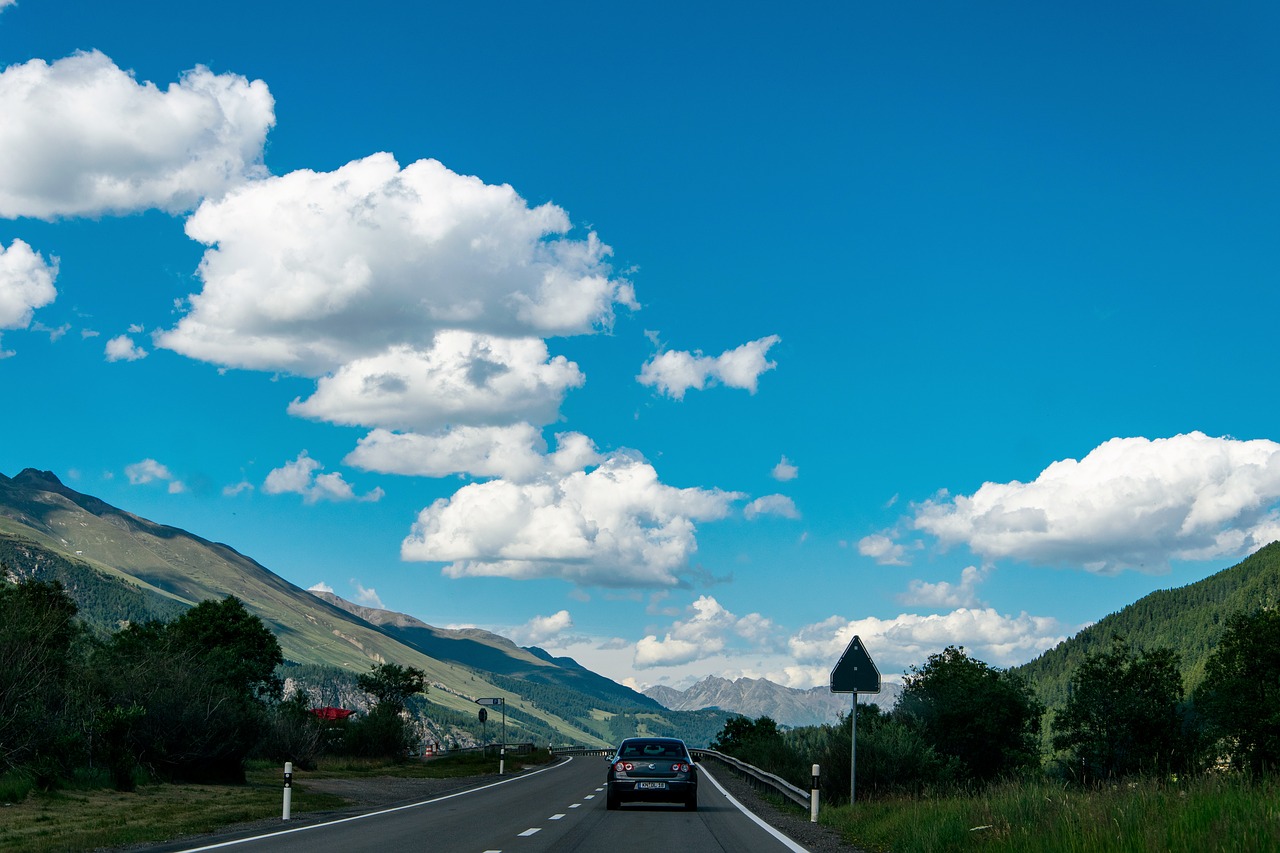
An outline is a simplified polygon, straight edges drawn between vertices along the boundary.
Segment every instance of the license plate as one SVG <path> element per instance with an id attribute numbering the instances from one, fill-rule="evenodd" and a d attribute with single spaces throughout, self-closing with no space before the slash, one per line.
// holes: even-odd
<path id="1" fill-rule="evenodd" d="M 652 790 L 665 790 L 668 785 L 664 782 L 638 782 L 636 785 L 637 789 Z"/>

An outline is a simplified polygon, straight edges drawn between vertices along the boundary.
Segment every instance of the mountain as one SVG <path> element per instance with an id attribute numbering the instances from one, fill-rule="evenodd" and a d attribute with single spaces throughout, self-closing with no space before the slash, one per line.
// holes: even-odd
<path id="1" fill-rule="evenodd" d="M 828 687 L 816 687 L 805 690 L 786 687 L 765 679 L 740 678 L 732 680 L 711 676 L 682 691 L 659 684 L 643 692 L 664 706 L 674 710 L 689 710 L 715 708 L 753 718 L 768 716 L 781 725 L 796 727 L 835 723 L 840 715 L 850 713 L 852 700 L 849 694 L 833 694 Z M 896 685 L 885 683 L 881 694 L 869 695 L 861 700 L 890 707 L 896 699 Z"/>
<path id="2" fill-rule="evenodd" d="M 1189 692 L 1202 681 L 1205 663 L 1217 645 L 1229 617 L 1238 612 L 1250 612 L 1280 604 L 1280 542 L 1273 542 L 1234 566 L 1183 587 L 1153 592 L 1119 611 L 1109 615 L 1026 664 L 1012 669 L 1033 683 L 1040 699 L 1051 708 L 1065 704 L 1070 676 L 1087 655 L 1108 649 L 1114 637 L 1122 637 L 1137 648 L 1170 647 L 1181 656 L 1185 687 Z"/>
<path id="3" fill-rule="evenodd" d="M 567 688 L 611 703 L 654 709 L 661 707 L 647 696 L 584 668 L 570 657 L 555 658 L 540 648 L 520 647 L 505 637 L 480 629 L 448 629 L 432 626 L 406 614 L 356 605 L 331 593 L 314 591 L 312 594 L 380 628 L 383 632 L 405 644 L 437 659 L 508 677 Z"/>
<path id="4" fill-rule="evenodd" d="M 456 649 L 472 649 L 476 655 L 458 653 L 444 660 L 406 640 L 423 639 L 433 630 L 421 623 L 388 629 L 292 584 L 226 545 L 211 542 L 185 531 L 146 520 L 65 486 L 52 472 L 26 469 L 13 478 L 0 475 L 0 561 L 5 579 L 60 579 L 80 607 L 83 620 L 99 632 L 113 631 L 129 621 L 171 617 L 200 601 L 235 595 L 275 633 L 287 662 L 363 673 L 379 663 L 391 662 L 424 670 L 431 686 L 427 699 L 454 719 L 474 719 L 479 696 L 501 696 L 507 698 L 509 737 L 607 745 L 617 740 L 613 731 L 560 716 L 554 708 L 524 699 L 524 681 L 478 668 L 480 646 L 495 652 L 484 660 L 498 670 L 514 674 L 533 672 L 535 667 L 564 670 L 563 682 L 585 684 L 597 694 L 609 693 L 602 677 L 554 664 L 498 639 L 446 637 Z M 642 696 L 626 702 L 628 690 L 615 684 L 617 700 L 595 715 L 611 718 L 626 709 L 640 713 L 661 710 Z M 574 704 L 588 723 L 601 700 L 587 694 Z M 674 727 L 679 723 L 664 719 L 653 724 Z M 500 660 L 507 651 L 513 654 L 509 664 Z"/>

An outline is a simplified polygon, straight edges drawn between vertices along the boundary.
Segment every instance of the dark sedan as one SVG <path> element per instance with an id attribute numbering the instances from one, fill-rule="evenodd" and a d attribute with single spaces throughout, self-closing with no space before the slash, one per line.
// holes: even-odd
<path id="1" fill-rule="evenodd" d="M 670 802 L 682 804 L 688 810 L 697 810 L 697 770 L 684 741 L 674 738 L 643 737 L 625 739 L 611 758 L 607 778 L 606 806 L 611 810 L 618 809 L 623 802 Z"/>

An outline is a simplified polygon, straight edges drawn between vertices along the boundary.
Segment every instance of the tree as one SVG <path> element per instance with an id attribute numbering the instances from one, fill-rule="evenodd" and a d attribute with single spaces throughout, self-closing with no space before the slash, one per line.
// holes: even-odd
<path id="1" fill-rule="evenodd" d="M 720 732 L 710 744 L 710 749 L 738 757 L 744 757 L 753 752 L 758 752 L 762 747 L 781 741 L 781 736 L 776 721 L 766 715 L 753 720 L 740 715 L 729 718 Z"/>
<path id="2" fill-rule="evenodd" d="M 243 782 L 243 761 L 265 731 L 267 703 L 279 698 L 280 688 L 274 669 L 284 659 L 274 635 L 233 596 L 219 601 L 203 601 L 169 623 L 153 622 L 130 626 L 114 635 L 95 655 L 96 686 L 107 723 L 126 746 L 111 754 L 122 765 L 111 768 L 118 781 L 129 778 L 127 762 L 136 761 L 163 778 L 177 780 Z"/>
<path id="3" fill-rule="evenodd" d="M 1087 655 L 1072 675 L 1067 703 L 1052 723 L 1054 749 L 1070 751 L 1071 766 L 1085 782 L 1146 772 L 1159 772 L 1184 767 L 1191 758 L 1180 706 L 1183 695 L 1179 656 L 1168 648 L 1135 651 L 1125 639 L 1117 637 L 1108 650 Z"/>
<path id="4" fill-rule="evenodd" d="M 359 688 L 374 697 L 376 707 L 386 709 L 398 713 L 404 709 L 406 700 L 413 695 L 426 692 L 426 676 L 422 670 L 412 667 L 406 667 L 391 663 L 386 663 L 373 667 L 369 673 L 358 676 L 357 681 Z"/>
<path id="5" fill-rule="evenodd" d="M 1270 609 L 1248 614 L 1240 613 L 1231 618 L 1217 647 L 1206 663 L 1205 677 L 1195 694 L 1195 706 L 1204 717 L 1210 733 L 1228 742 L 1232 762 L 1257 774 L 1280 768 L 1280 611 Z"/>
<path id="6" fill-rule="evenodd" d="M 426 676 L 422 670 L 385 662 L 357 678 L 357 685 L 374 699 L 374 705 L 368 715 L 348 725 L 345 735 L 345 750 L 351 754 L 368 757 L 400 758 L 415 746 L 416 737 L 405 712 L 406 701 L 413 695 L 426 692 Z"/>
<path id="7" fill-rule="evenodd" d="M 930 656 L 924 667 L 913 667 L 906 677 L 903 691 L 893 714 L 917 732 L 940 756 L 957 758 L 967 778 L 985 782 L 1039 765 L 1039 725 L 1044 709 L 1022 678 L 965 655 L 963 647 L 948 646 L 943 652 Z"/>
<path id="8" fill-rule="evenodd" d="M 72 710 L 78 699 L 76 645 L 85 634 L 76 618 L 77 608 L 60 583 L 25 580 L 13 585 L 0 584 L 0 771 L 21 766 L 34 767 L 41 782 L 50 782 L 61 767 L 74 759 L 78 737 Z"/>

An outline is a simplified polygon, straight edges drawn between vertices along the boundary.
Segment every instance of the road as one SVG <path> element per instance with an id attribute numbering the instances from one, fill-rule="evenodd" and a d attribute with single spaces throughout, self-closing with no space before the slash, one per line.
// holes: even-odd
<path id="1" fill-rule="evenodd" d="M 597 757 L 579 757 L 469 791 L 331 822 L 297 827 L 186 848 L 167 847 L 171 850 L 201 851 L 224 850 L 234 853 L 269 850 L 273 853 L 352 853 L 358 851 L 430 850 L 434 853 L 542 853 L 546 851 L 585 853 L 626 853 L 657 850 L 729 851 L 733 853 L 782 853 L 804 849 L 743 811 L 713 781 L 717 770 L 700 765 L 699 811 L 689 812 L 677 805 L 626 804 L 619 810 L 607 812 L 604 793 L 605 764 Z"/>

